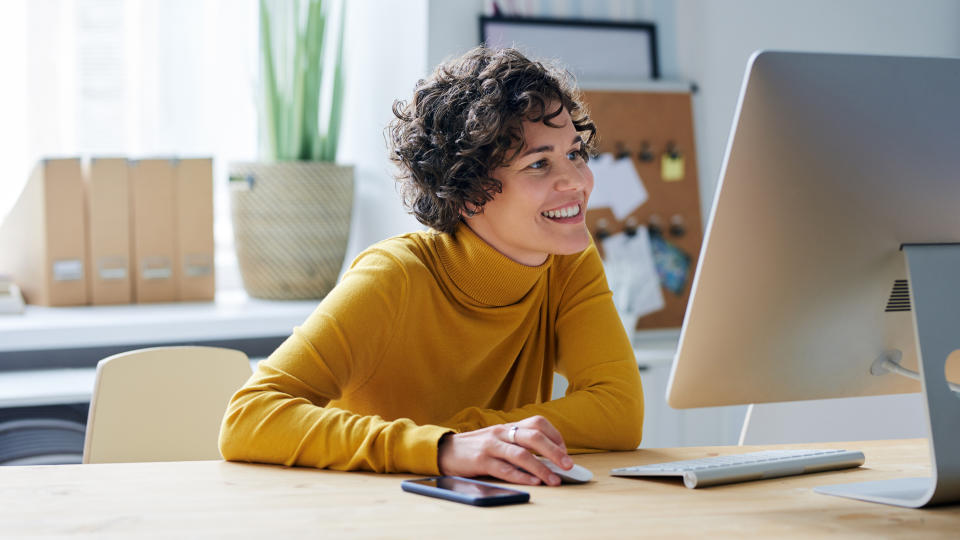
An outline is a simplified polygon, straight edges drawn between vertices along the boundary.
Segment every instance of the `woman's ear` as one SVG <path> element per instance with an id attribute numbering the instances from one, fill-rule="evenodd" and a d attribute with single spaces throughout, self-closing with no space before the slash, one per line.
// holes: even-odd
<path id="1" fill-rule="evenodd" d="M 464 201 L 464 207 L 460 211 L 460 217 L 465 220 L 478 214 L 482 212 L 483 208 L 482 206 L 478 206 L 469 201 Z"/>

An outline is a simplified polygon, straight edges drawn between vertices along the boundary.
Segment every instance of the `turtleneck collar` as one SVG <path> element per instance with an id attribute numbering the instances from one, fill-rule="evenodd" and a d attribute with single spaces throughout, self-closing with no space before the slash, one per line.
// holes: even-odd
<path id="1" fill-rule="evenodd" d="M 461 223 L 454 235 L 439 233 L 434 236 L 439 258 L 449 277 L 460 290 L 475 301 L 485 305 L 502 306 L 514 304 L 522 299 L 552 264 L 554 256 L 550 254 L 543 264 L 533 267 L 513 261 L 488 244 L 465 224 Z"/>

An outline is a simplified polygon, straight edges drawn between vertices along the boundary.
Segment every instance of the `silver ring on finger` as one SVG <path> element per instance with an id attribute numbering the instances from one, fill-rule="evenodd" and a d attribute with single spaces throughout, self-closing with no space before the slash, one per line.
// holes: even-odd
<path id="1" fill-rule="evenodd" d="M 514 424 L 509 431 L 508 438 L 510 443 L 513 444 L 517 444 L 516 439 L 517 432 L 520 428 Z"/>

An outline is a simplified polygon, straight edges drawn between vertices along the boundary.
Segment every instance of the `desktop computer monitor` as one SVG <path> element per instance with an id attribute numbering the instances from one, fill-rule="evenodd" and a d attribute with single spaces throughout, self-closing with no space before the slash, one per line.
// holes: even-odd
<path id="1" fill-rule="evenodd" d="M 669 381 L 666 401 L 675 408 L 804 400 L 922 391 L 928 416 L 934 479 L 910 479 L 880 486 L 856 485 L 848 490 L 825 488 L 822 492 L 908 506 L 960 501 L 960 400 L 946 379 L 960 379 L 960 192 L 960 59 L 779 52 L 754 53 L 746 72 Z M 889 373 L 917 372 L 920 382 Z"/>

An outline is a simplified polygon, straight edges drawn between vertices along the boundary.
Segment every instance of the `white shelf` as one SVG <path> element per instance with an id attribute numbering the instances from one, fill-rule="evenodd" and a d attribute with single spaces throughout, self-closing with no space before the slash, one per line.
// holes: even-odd
<path id="1" fill-rule="evenodd" d="M 267 301 L 249 298 L 243 290 L 217 292 L 215 302 L 63 307 L 27 306 L 24 314 L 0 316 L 0 408 L 81 403 L 89 401 L 92 392 L 96 361 L 113 353 L 151 345 L 222 342 L 229 346 L 234 343 L 250 355 L 260 354 L 264 357 L 268 352 L 250 354 L 250 348 L 271 350 L 310 315 L 320 301 Z"/>
<path id="2" fill-rule="evenodd" d="M 0 408 L 71 404 L 88 402 L 91 397 L 95 374 L 95 368 L 79 368 L 77 369 L 56 369 L 37 371 L 19 371 L 0 373 Z"/>
<path id="3" fill-rule="evenodd" d="M 250 298 L 242 291 L 218 292 L 214 302 L 64 307 L 57 308 L 34 306 L 27 306 L 23 315 L 0 315 L 0 353 L 12 351 L 28 351 L 112 346 L 143 343 L 167 343 L 257 338 L 289 335 L 294 327 L 304 321 L 318 304 L 319 300 L 299 301 L 264 301 Z"/>

